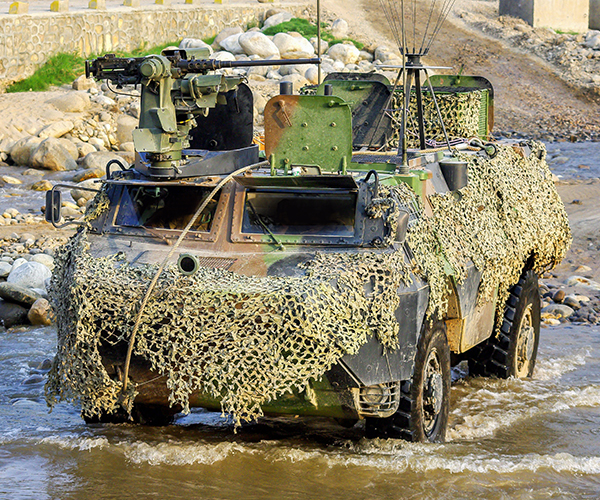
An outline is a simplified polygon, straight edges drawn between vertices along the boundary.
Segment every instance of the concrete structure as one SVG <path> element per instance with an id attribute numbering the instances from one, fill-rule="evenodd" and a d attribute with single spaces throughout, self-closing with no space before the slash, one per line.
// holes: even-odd
<path id="1" fill-rule="evenodd" d="M 600 30 L 600 0 L 589 0 L 589 10 L 590 14 L 589 21 L 589 28 L 591 29 Z"/>
<path id="2" fill-rule="evenodd" d="M 122 6 L 105 10 L 83 9 L 78 11 L 60 12 L 47 12 L 23 15 L 0 15 L 0 82 L 7 83 L 25 78 L 30 75 L 51 56 L 59 52 L 71 52 L 86 57 L 92 54 L 101 54 L 116 50 L 131 51 L 143 45 L 150 47 L 170 42 L 178 42 L 184 37 L 207 38 L 215 35 L 225 27 L 240 26 L 244 28 L 262 17 L 273 4 L 232 0 L 220 6 L 211 0 L 200 5 L 179 3 L 168 7 L 151 4 L 138 9 Z M 277 5 L 297 16 L 313 5 L 315 1 L 283 1 Z M 71 9 L 75 2 L 71 0 Z"/>
<path id="3" fill-rule="evenodd" d="M 590 2 L 599 0 L 500 0 L 499 9 L 499 14 L 521 18 L 534 27 L 548 27 L 556 30 L 565 31 L 584 32 L 588 31 L 589 21 Z"/>

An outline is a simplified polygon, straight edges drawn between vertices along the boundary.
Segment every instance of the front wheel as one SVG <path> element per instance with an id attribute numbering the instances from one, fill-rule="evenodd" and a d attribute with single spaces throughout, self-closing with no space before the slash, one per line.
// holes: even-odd
<path id="1" fill-rule="evenodd" d="M 382 419 L 368 418 L 366 422 L 366 435 L 370 438 L 400 438 L 416 442 L 444 442 L 446 434 L 450 402 L 450 354 L 444 322 L 436 322 L 429 324 L 426 319 L 417 347 L 412 379 L 402 383 L 400 405 L 396 413 L 390 417 Z"/>

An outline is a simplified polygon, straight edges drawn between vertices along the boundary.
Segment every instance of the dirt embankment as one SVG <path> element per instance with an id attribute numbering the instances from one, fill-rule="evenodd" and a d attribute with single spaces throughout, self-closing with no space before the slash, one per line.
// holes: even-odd
<path id="1" fill-rule="evenodd" d="M 577 85 L 558 68 L 540 57 L 527 51 L 527 45 L 514 46 L 501 29 L 485 34 L 480 28 L 487 26 L 481 19 L 493 19 L 497 14 L 498 1 L 458 0 L 452 13 L 442 27 L 425 62 L 435 66 L 452 66 L 454 74 L 462 68 L 463 74 L 481 75 L 489 79 L 495 88 L 495 130 L 497 135 L 509 136 L 520 135 L 547 140 L 600 139 L 600 99 L 597 92 L 584 89 L 585 85 Z M 352 2 L 341 0 L 324 0 L 328 16 L 339 16 L 348 21 L 354 36 L 376 45 L 387 44 L 393 46 L 393 36 L 379 3 L 371 0 Z M 417 40 L 423 34 L 427 21 L 428 8 L 431 4 L 431 0 L 417 0 L 416 30 Z M 412 12 L 407 12 L 406 25 L 413 27 Z M 469 24 L 469 18 L 478 21 Z"/>

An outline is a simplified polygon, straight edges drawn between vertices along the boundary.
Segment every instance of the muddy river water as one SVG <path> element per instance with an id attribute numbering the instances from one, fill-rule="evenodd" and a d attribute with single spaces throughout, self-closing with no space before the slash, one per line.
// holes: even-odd
<path id="1" fill-rule="evenodd" d="M 538 364 L 533 380 L 489 380 L 464 377 L 459 368 L 454 370 L 449 443 L 438 445 L 413 444 L 394 440 L 368 440 L 361 437 L 361 428 L 347 430 L 327 420 L 267 419 L 245 427 L 237 435 L 218 413 L 197 412 L 178 418 L 175 425 L 161 428 L 147 428 L 130 425 L 84 425 L 74 405 L 62 403 L 50 414 L 43 399 L 44 370 L 37 368 L 54 353 L 56 338 L 54 328 L 32 329 L 19 333 L 3 333 L 0 337 L 0 499 L 120 499 L 124 498 L 191 499 L 326 499 L 475 498 L 496 499 L 597 498 L 600 494 L 600 328 L 560 326 L 543 329 Z"/>

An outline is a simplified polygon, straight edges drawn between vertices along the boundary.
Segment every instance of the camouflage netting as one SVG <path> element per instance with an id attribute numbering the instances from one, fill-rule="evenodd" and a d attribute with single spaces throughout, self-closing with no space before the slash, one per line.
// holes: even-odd
<path id="1" fill-rule="evenodd" d="M 344 355 L 355 353 L 370 335 L 376 335 L 388 348 L 395 349 L 398 325 L 393 316 L 399 301 L 395 290 L 409 279 L 409 271 L 401 252 L 317 254 L 305 267 L 306 278 L 248 277 L 220 269 L 201 268 L 194 276 L 182 276 L 172 265 L 163 273 L 142 317 L 134 352 L 150 361 L 154 370 L 166 376 L 171 403 L 188 409 L 188 398 L 193 391 L 201 391 L 221 400 L 223 411 L 232 415 L 236 423 L 262 415 L 260 405 L 294 389 L 302 391 L 311 379 L 317 379 Z M 121 383 L 111 379 L 102 365 L 98 347 L 100 342 L 113 345 L 128 341 L 140 302 L 158 266 L 131 266 L 119 256 L 96 259 L 89 256 L 85 230 L 81 232 L 59 253 L 57 270 L 53 277 L 51 294 L 58 318 L 59 349 L 47 388 L 49 404 L 61 399 L 80 400 L 85 415 L 92 416 L 114 411 L 122 403 Z M 125 399 L 130 406 L 135 395 L 132 390 Z"/>
<path id="2" fill-rule="evenodd" d="M 406 236 L 415 258 L 407 265 L 403 252 L 391 248 L 317 254 L 302 267 L 306 274 L 300 278 L 248 277 L 220 269 L 201 268 L 194 276 L 183 276 L 172 265 L 164 271 L 142 317 L 133 353 L 148 360 L 155 371 L 165 377 L 172 404 L 188 409 L 190 395 L 199 390 L 220 400 L 224 412 L 232 415 L 236 424 L 262 415 L 260 406 L 288 392 L 305 390 L 310 379 L 318 379 L 344 355 L 355 353 L 373 334 L 390 350 L 397 346 L 398 325 L 393 314 L 399 303 L 397 288 L 409 283 L 411 270 L 425 278 L 431 287 L 429 311 L 442 315 L 447 308 L 449 263 L 458 281 L 464 279 L 469 259 L 483 272 L 483 298 L 490 298 L 498 287 L 502 303 L 511 284 L 516 283 L 525 262 L 532 256 L 538 273 L 560 261 L 570 241 L 568 222 L 544 158 L 544 146 L 535 143 L 532 154 L 525 159 L 510 147 L 501 148 L 496 157 L 470 156 L 469 183 L 460 193 L 430 196 L 434 216 L 426 217 L 413 192 L 405 185 L 381 188 L 377 198 L 367 210 L 369 217 L 388 219 L 387 244 L 394 239 L 397 213 L 404 206 L 417 213 Z M 120 255 L 95 259 L 89 255 L 86 230 L 82 230 L 59 252 L 50 294 L 58 317 L 58 352 L 46 387 L 49 405 L 63 399 L 78 400 L 88 417 L 114 411 L 122 404 L 129 408 L 135 396 L 134 383 L 126 396 L 121 396 L 122 383 L 111 379 L 102 364 L 98 344 L 127 346 L 141 300 L 158 266 L 129 264 Z M 106 204 L 102 194 L 88 217 L 96 216 Z"/>
<path id="3" fill-rule="evenodd" d="M 476 90 L 466 93 L 436 93 L 437 102 L 449 139 L 479 137 L 479 131 L 480 111 L 483 94 L 482 90 Z M 434 102 L 429 93 L 424 93 L 423 98 L 423 110 L 425 137 L 440 142 L 446 141 L 445 139 Z M 394 111 L 392 117 L 393 134 L 388 143 L 389 148 L 393 149 L 398 147 L 402 118 L 402 106 L 404 97 L 402 92 L 396 92 L 392 105 Z M 411 97 L 408 115 L 407 136 L 407 147 L 414 148 L 419 148 L 419 139 L 417 121 L 417 104 L 415 95 Z"/>
<path id="4" fill-rule="evenodd" d="M 564 206 L 555 188 L 551 173 L 547 165 L 545 147 L 539 143 L 530 143 L 533 152 L 526 158 L 521 149 L 508 146 L 498 148 L 495 158 L 462 154 L 458 158 L 468 161 L 468 185 L 457 193 L 439 194 L 429 197 L 433 211 L 433 217 L 421 217 L 416 225 L 410 228 L 407 239 L 415 255 L 418 266 L 430 285 L 429 313 L 436 311 L 441 316 L 446 310 L 449 291 L 444 260 L 438 257 L 443 255 L 452 268 L 459 284 L 466 277 L 466 265 L 471 260 L 483 273 L 479 299 L 483 302 L 492 299 L 497 289 L 499 298 L 498 305 L 502 311 L 510 287 L 517 282 L 526 262 L 531 258 L 534 271 L 539 275 L 561 261 L 571 243 L 571 234 Z"/>

